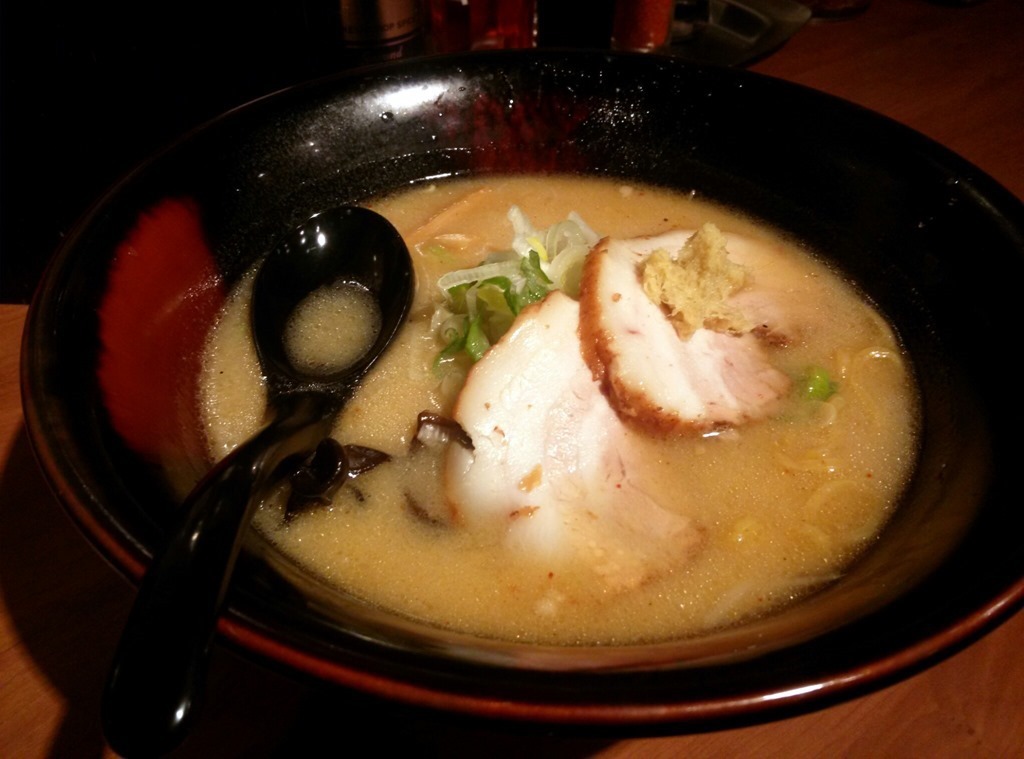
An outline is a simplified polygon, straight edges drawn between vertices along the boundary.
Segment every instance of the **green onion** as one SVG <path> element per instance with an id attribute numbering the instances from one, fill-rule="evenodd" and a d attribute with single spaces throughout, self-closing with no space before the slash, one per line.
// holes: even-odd
<path id="1" fill-rule="evenodd" d="M 576 296 L 583 259 L 599 237 L 575 214 L 545 230 L 536 230 L 518 207 L 511 207 L 508 216 L 515 234 L 511 249 L 493 254 L 483 263 L 474 267 L 449 272 L 438 278 L 437 285 L 444 296 L 444 302 L 436 307 L 433 321 L 438 324 L 438 335 L 446 344 L 435 360 L 435 368 L 454 360 L 463 352 L 475 362 L 510 329 L 516 317 L 527 305 L 540 301 L 554 289 L 565 289 L 570 296 Z M 431 245 L 427 252 L 441 254 L 440 246 Z"/>
<path id="2" fill-rule="evenodd" d="M 806 400 L 826 401 L 838 390 L 837 384 L 832 381 L 827 371 L 819 366 L 812 366 L 808 368 L 806 376 L 800 381 L 800 394 Z"/>
<path id="3" fill-rule="evenodd" d="M 483 329 L 479 316 L 469 322 L 465 338 L 465 351 L 474 362 L 479 361 L 483 356 L 486 351 L 490 348 L 491 344 Z"/>

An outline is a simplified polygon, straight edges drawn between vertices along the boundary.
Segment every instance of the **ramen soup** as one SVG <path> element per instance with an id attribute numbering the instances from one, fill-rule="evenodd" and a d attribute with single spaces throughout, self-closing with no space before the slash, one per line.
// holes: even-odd
<path id="1" fill-rule="evenodd" d="M 339 443 L 385 452 L 391 458 L 345 482 L 330 503 L 289 510 L 285 492 L 261 506 L 255 525 L 288 556 L 332 585 L 396 613 L 459 631 L 505 639 L 560 644 L 621 644 L 698 635 L 765 615 L 834 581 L 879 534 L 907 481 L 915 457 L 917 400 L 910 369 L 891 327 L 849 284 L 805 250 L 736 215 L 669 191 L 607 180 L 547 176 L 462 180 L 417 187 L 371 204 L 399 228 L 414 259 L 418 287 L 408 323 L 341 413 L 334 432 Z M 208 340 L 201 398 L 212 458 L 221 457 L 260 427 L 266 397 L 247 325 L 252 274 L 238 284 Z M 336 344 L 340 326 L 312 321 L 296 347 L 329 364 L 319 343 Z M 356 331 L 348 340 L 365 345 L 367 330 L 356 302 L 311 306 L 319 317 L 340 312 Z"/>

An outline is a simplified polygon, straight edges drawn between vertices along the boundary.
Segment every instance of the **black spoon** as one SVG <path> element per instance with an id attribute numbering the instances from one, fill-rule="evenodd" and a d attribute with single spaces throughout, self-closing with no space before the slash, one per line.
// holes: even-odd
<path id="1" fill-rule="evenodd" d="M 256 278 L 252 299 L 252 333 L 267 384 L 269 421 L 262 430 L 226 457 L 199 483 L 180 509 L 181 519 L 148 569 L 117 649 L 103 699 L 103 731 L 112 748 L 126 757 L 159 755 L 180 744 L 194 720 L 204 686 L 208 653 L 243 533 L 253 510 L 265 494 L 313 455 L 319 444 L 329 435 L 337 413 L 367 371 L 388 346 L 409 310 L 414 285 L 409 252 L 397 231 L 381 216 L 364 208 L 342 207 L 311 217 L 270 251 Z M 293 365 L 285 348 L 285 329 L 289 316 L 304 299 L 319 288 L 341 282 L 364 286 L 379 306 L 382 326 L 371 348 L 348 367 L 328 375 L 313 375 Z"/>

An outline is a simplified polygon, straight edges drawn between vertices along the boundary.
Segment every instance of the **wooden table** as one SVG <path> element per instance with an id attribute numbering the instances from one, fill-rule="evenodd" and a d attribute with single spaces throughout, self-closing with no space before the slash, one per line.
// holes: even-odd
<path id="1" fill-rule="evenodd" d="M 356 694 L 301 683 L 218 648 L 215 653 L 206 707 L 196 732 L 176 754 L 183 757 L 309 755 L 321 744 L 341 751 L 354 746 L 438 756 L 690 756 L 1001 757 L 1024 756 L 1024 614 L 1018 614 L 979 642 L 919 675 L 881 691 L 824 710 L 762 725 L 690 735 L 613 741 L 570 737 L 552 729 L 539 732 L 459 727 Z M 133 596 L 131 588 L 99 558 L 73 527 L 51 495 L 33 459 L 22 420 L 18 382 L 18 348 L 26 307 L 0 304 L 0 757 L 107 757 L 98 722 L 99 696 L 112 651 Z M 916 0 L 877 0 L 863 16 L 842 22 L 811 22 L 779 51 L 751 68 L 850 99 L 909 125 L 964 155 L 1024 199 L 1024 5 L 1017 0 L 992 0 L 970 7 L 947 7 Z"/>

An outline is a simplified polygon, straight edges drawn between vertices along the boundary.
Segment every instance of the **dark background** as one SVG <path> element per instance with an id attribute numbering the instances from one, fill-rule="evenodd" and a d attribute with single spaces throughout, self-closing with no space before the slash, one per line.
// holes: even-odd
<path id="1" fill-rule="evenodd" d="M 121 176 L 167 142 L 225 110 L 291 84 L 328 72 L 333 67 L 317 37 L 330 31 L 321 23 L 312 24 L 317 0 L 227 0 L 176 0 L 164 3 L 118 0 L 1 0 L 0 5 L 0 301 L 27 303 L 45 263 L 78 217 Z"/>
<path id="2" fill-rule="evenodd" d="M 118 179 L 165 144 L 224 111 L 284 87 L 370 61 L 376 54 L 342 50 L 336 0 L 176 0 L 157 3 L 144 0 L 0 0 L 0 302 L 28 302 L 47 260 L 76 221 Z M 538 0 L 540 45 L 586 47 L 608 44 L 612 0 Z M 416 53 L 429 49 L 428 40 L 406 49 Z"/>

